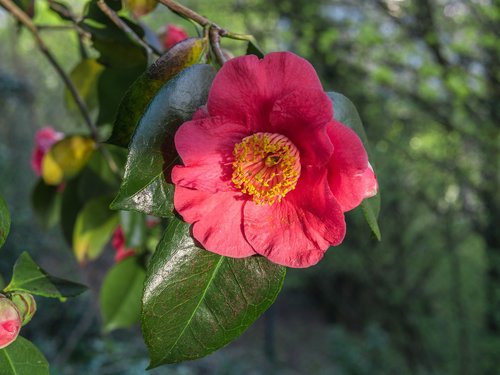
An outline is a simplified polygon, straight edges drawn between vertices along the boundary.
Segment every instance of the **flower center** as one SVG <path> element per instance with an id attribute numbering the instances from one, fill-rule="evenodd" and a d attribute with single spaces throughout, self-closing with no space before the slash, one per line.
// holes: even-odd
<path id="1" fill-rule="evenodd" d="M 300 175 L 301 167 L 299 153 L 296 147 L 289 139 L 282 135 L 270 133 L 256 133 L 243 139 L 241 143 L 236 144 L 233 151 L 234 156 L 232 181 L 242 192 L 253 196 L 253 201 L 258 204 L 266 204 L 271 205 L 280 200 L 289 192 L 295 188 Z"/>

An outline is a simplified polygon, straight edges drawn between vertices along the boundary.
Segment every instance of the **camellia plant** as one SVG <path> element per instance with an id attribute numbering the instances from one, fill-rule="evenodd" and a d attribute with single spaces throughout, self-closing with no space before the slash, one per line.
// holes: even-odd
<path id="1" fill-rule="evenodd" d="M 32 20 L 34 10 L 22 1 L 0 0 L 0 4 L 34 35 L 37 44 L 66 84 L 66 107 L 79 110 L 88 127 L 88 133 L 64 134 L 48 127 L 38 132 L 31 166 L 40 178 L 33 191 L 33 208 L 44 227 L 59 225 L 80 264 L 97 260 L 110 243 L 115 250 L 115 264 L 107 274 L 99 294 L 105 332 L 140 323 L 151 361 L 149 368 L 203 357 L 236 339 L 274 302 L 283 284 L 287 267 L 302 268 L 316 265 L 331 246 L 341 245 L 347 229 L 343 213 L 360 206 L 375 237 L 381 239 L 377 221 L 379 202 L 377 179 L 369 161 L 367 140 L 356 108 L 343 94 L 325 91 L 311 63 L 290 52 L 263 53 L 252 36 L 230 32 L 173 0 L 146 1 L 88 0 L 81 17 L 75 15 L 69 3 L 47 0 L 49 8 L 77 31 L 82 48 L 91 48 L 99 54 L 98 59 L 85 56 L 68 74 L 45 44 Z M 13 280 L 0 296 L 0 345 L 6 356 L 21 327 L 34 313 L 33 288 L 22 288 L 15 271 L 34 263 L 24 253 L 15 267 Z M 193 36 L 171 23 L 157 34 L 135 19 L 155 10 L 158 2 L 197 25 Z M 220 46 L 224 37 L 246 43 L 247 55 L 234 57 Z M 23 363 L 15 356 L 13 368 Z"/>

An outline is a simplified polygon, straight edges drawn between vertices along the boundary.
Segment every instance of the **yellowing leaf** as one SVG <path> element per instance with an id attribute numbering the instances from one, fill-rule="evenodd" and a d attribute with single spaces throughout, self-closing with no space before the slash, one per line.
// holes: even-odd
<path id="1" fill-rule="evenodd" d="M 76 175 L 86 164 L 96 146 L 95 142 L 89 137 L 74 135 L 76 136 L 70 136 L 56 143 L 44 156 L 42 162 L 42 177 L 46 184 L 51 185 L 58 185 L 66 179 Z"/>
<path id="2" fill-rule="evenodd" d="M 156 8 L 157 4 L 157 0 L 126 0 L 126 7 L 133 13 L 135 17 L 140 17 L 147 14 L 151 12 Z"/>

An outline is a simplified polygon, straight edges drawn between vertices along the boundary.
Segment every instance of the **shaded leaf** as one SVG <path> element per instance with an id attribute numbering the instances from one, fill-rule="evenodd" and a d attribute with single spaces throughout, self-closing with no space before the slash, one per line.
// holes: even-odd
<path id="1" fill-rule="evenodd" d="M 203 59 L 207 47 L 207 43 L 205 39 L 197 38 L 189 38 L 177 44 L 147 69 L 132 85 L 119 105 L 117 116 L 114 125 L 113 132 L 108 142 L 123 147 L 127 147 L 140 118 L 144 113 L 148 105 L 161 87 L 169 80 L 185 68 L 199 62 Z"/>
<path id="2" fill-rule="evenodd" d="M 46 229 L 50 228 L 59 222 L 62 199 L 62 193 L 59 187 L 45 184 L 44 179 L 39 179 L 34 188 L 32 194 L 32 205 L 37 219 L 42 228 Z"/>
<path id="3" fill-rule="evenodd" d="M 100 294 L 100 303 L 104 324 L 104 330 L 109 331 L 119 328 L 123 328 L 131 326 L 139 322 L 141 309 L 141 299 L 146 272 L 143 267 L 139 262 L 136 256 L 126 259 L 114 265 L 105 278 Z"/>
<path id="4" fill-rule="evenodd" d="M 5 348 L 0 350 L 0 370 L 2 375 L 50 375 L 49 370 L 49 365 L 46 359 L 36 346 L 26 339 L 18 335 L 18 338 L 11 344 Z"/>
<path id="5" fill-rule="evenodd" d="M 73 235 L 73 250 L 78 261 L 83 262 L 87 260 L 92 260 L 98 257 L 101 253 L 104 247 L 109 241 L 119 222 L 119 218 L 117 213 L 110 210 L 109 205 L 112 199 L 108 196 L 100 196 L 90 201 L 86 204 L 78 215 L 75 224 Z"/>
<path id="6" fill-rule="evenodd" d="M 50 275 L 36 264 L 32 259 L 27 252 L 23 252 L 15 263 L 12 278 L 9 284 L 4 290 L 5 292 L 20 291 L 42 296 L 63 299 L 66 297 L 71 297 L 82 293 L 87 289 L 84 285 L 55 277 Z"/>
<path id="7" fill-rule="evenodd" d="M 131 142 L 124 177 L 117 196 L 111 205 L 112 209 L 134 210 L 162 217 L 168 217 L 172 215 L 173 207 L 172 199 L 173 195 L 173 186 L 167 182 L 172 167 L 177 157 L 173 140 L 175 132 L 182 123 L 191 119 L 194 112 L 202 105 L 206 103 L 208 92 L 215 74 L 214 69 L 207 65 L 195 65 L 185 69 L 160 89 L 141 118 Z"/>
<path id="8" fill-rule="evenodd" d="M 353 129 L 361 139 L 368 153 L 371 161 L 372 159 L 367 137 L 360 117 L 357 110 L 352 102 L 348 98 L 341 94 L 334 92 L 329 92 L 328 94 L 333 103 L 334 113 L 334 118 L 338 121 Z M 374 234 L 379 241 L 381 240 L 381 234 L 378 223 L 377 221 L 380 209 L 380 191 L 377 195 L 371 198 L 363 200 L 361 207 L 368 224 Z"/>
<path id="9" fill-rule="evenodd" d="M 249 40 L 248 43 L 246 53 L 246 55 L 255 55 L 261 59 L 264 58 L 264 53 L 255 40 Z"/>
<path id="10" fill-rule="evenodd" d="M 142 323 L 143 335 L 149 351 L 151 360 L 150 369 L 162 364 L 179 362 L 203 357 L 229 343 L 240 335 L 273 303 L 279 292 L 283 283 L 286 269 L 259 256 L 237 259 L 220 256 L 197 247 L 190 235 L 188 224 L 174 218 L 167 229 L 163 238 L 153 256 L 148 269 L 143 300 Z"/>
<path id="11" fill-rule="evenodd" d="M 7 205 L 5 201 L 2 196 L 1 194 L 0 196 L 0 246 L 1 248 L 4 244 L 9 233 L 10 229 L 11 219 L 9 210 Z"/>
<path id="12" fill-rule="evenodd" d="M 144 245 L 146 237 L 146 215 L 142 213 L 138 212 L 130 211 L 120 211 L 120 223 L 124 232 L 126 248 L 138 248 Z"/>
<path id="13" fill-rule="evenodd" d="M 96 146 L 95 142 L 87 136 L 74 135 L 67 137 L 53 145 L 50 149 L 44 156 L 42 160 L 42 177 L 45 183 L 49 185 L 58 185 L 65 180 L 74 176 L 84 167 L 90 157 Z"/>

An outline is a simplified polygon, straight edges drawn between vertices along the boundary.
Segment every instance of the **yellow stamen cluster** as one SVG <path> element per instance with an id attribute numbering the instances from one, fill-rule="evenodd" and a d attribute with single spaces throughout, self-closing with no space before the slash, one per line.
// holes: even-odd
<path id="1" fill-rule="evenodd" d="M 298 150 L 292 142 L 283 135 L 270 133 L 256 133 L 243 139 L 241 143 L 236 144 L 233 151 L 234 160 L 233 167 L 232 181 L 236 187 L 246 194 L 252 195 L 254 203 L 271 205 L 277 201 L 281 201 L 284 196 L 295 188 L 300 175 L 301 168 Z"/>

